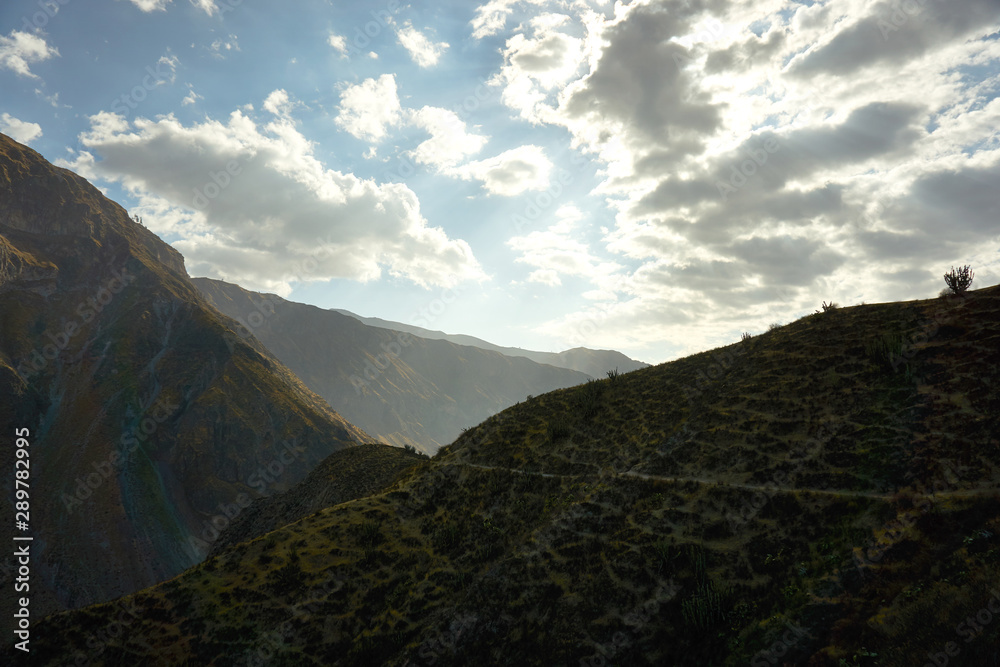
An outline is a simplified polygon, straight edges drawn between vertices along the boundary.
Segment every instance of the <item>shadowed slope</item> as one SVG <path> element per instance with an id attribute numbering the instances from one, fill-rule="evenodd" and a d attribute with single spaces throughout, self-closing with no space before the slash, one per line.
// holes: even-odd
<path id="1" fill-rule="evenodd" d="M 5 428 L 28 428 L 31 456 L 32 618 L 55 610 L 110 599 L 174 576 L 206 555 L 190 541 L 202 532 L 204 524 L 242 494 L 252 497 L 290 488 L 329 453 L 371 438 L 339 416 L 255 341 L 243 341 L 233 332 L 237 325 L 208 306 L 186 276 L 180 255 L 77 175 L 49 164 L 37 153 L 0 134 L 0 417 Z M 282 468 L 269 484 L 257 484 L 260 469 L 277 464 Z M 2 447 L 4 469 L 13 470 L 14 447 Z M 5 558 L 2 586 L 12 586 L 11 561 Z M 3 476 L 3 489 L 12 493 L 12 475 Z M 13 526 L 12 506 L 4 502 L 4 515 Z"/>

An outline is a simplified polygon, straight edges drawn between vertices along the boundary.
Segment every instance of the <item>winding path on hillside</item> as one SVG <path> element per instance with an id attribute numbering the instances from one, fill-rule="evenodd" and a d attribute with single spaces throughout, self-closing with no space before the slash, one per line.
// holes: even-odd
<path id="1" fill-rule="evenodd" d="M 773 485 L 762 485 L 735 483 L 696 477 L 671 477 L 654 475 L 632 471 L 616 472 L 604 468 L 599 476 L 630 477 L 653 481 L 680 483 L 690 482 L 707 485 L 716 485 L 722 487 L 773 493 L 808 493 L 838 497 L 859 497 L 886 500 L 891 500 L 897 493 L 884 493 L 792 487 L 784 487 Z M 502 471 L 518 474 L 550 478 L 578 479 L 589 476 L 578 474 L 573 475 L 522 470 L 498 466 L 493 466 L 464 462 L 451 462 L 442 464 L 446 466 L 462 466 L 494 471 Z M 928 498 L 932 499 L 954 497 L 973 497 L 983 495 L 1000 493 L 1000 489 L 965 489 L 961 490 L 926 494 L 912 494 L 912 497 Z"/>

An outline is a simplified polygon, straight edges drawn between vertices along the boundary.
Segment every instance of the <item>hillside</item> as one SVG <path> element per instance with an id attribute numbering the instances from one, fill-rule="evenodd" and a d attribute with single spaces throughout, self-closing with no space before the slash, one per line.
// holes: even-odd
<path id="1" fill-rule="evenodd" d="M 304 480 L 285 492 L 258 499 L 235 518 L 211 546 L 210 555 L 215 555 L 236 544 L 253 539 L 328 507 L 378 493 L 395 483 L 404 472 L 427 460 L 426 456 L 401 448 L 380 444 L 367 444 L 341 450 L 332 454 L 317 466 Z"/>
<path id="2" fill-rule="evenodd" d="M 57 615 L 37 625 L 39 666 L 60 664 L 78 651 L 107 664 L 232 664 L 264 657 L 273 665 L 715 665 L 910 666 L 928 663 L 982 666 L 999 665 L 1000 625 L 995 618 L 1000 560 L 1000 288 L 992 287 L 954 298 L 859 306 L 812 315 L 747 341 L 621 376 L 553 392 L 514 406 L 477 426 L 384 491 L 330 507 L 249 542 L 237 544 L 172 580 L 114 603 Z M 94 645 L 116 623 L 128 631 Z M 136 613 L 119 622 L 122 606 Z"/>
<path id="3" fill-rule="evenodd" d="M 201 278 L 193 280 L 209 301 L 224 314 L 244 323 L 240 335 L 256 337 L 306 384 L 352 422 L 385 442 L 399 446 L 410 444 L 431 455 L 466 429 L 526 397 L 583 383 L 590 377 L 573 370 L 540 364 L 523 357 L 507 357 L 496 352 L 439 340 L 428 340 L 403 332 L 371 327 L 341 313 L 254 292 L 220 281 Z"/>
<path id="4" fill-rule="evenodd" d="M 203 559 L 207 551 L 198 547 L 222 510 L 293 486 L 330 453 L 371 439 L 304 386 L 257 341 L 238 338 L 236 324 L 210 307 L 187 278 L 181 256 L 79 176 L 49 164 L 36 152 L 0 134 L 0 420 L 11 439 L 15 428 L 27 429 L 30 451 L 31 608 L 34 619 L 56 610 L 112 599 L 174 576 Z M 12 555 L 4 559 L 0 585 L 10 592 L 16 568 Z M 13 439 L 0 455 L 5 470 L 14 471 Z M 10 627 L 14 596 L 3 595 L 4 627 Z M 2 489 L 13 499 L 13 474 L 3 475 Z M 13 504 L 3 503 L 6 525 L 14 526 Z"/>
<path id="5" fill-rule="evenodd" d="M 593 378 L 603 378 L 607 372 L 617 370 L 623 373 L 647 367 L 649 364 L 631 359 L 620 352 L 612 350 L 596 350 L 580 347 L 574 348 L 557 353 L 536 351 L 513 347 L 499 346 L 476 337 L 460 334 L 449 334 L 412 325 L 371 317 L 364 317 L 343 309 L 334 309 L 339 313 L 352 317 L 370 326 L 405 332 L 423 338 L 435 340 L 446 340 L 456 344 L 494 351 L 507 356 L 524 357 L 536 362 L 579 371 Z"/>

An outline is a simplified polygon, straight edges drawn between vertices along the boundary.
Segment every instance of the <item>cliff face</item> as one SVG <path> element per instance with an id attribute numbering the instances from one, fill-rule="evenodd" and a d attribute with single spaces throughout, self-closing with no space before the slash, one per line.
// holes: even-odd
<path id="1" fill-rule="evenodd" d="M 331 452 L 372 439 L 340 416 L 255 341 L 237 336 L 237 325 L 207 305 L 185 274 L 182 257 L 82 178 L 49 164 L 37 153 L 0 134 L 0 425 L 29 429 L 31 458 L 32 614 L 39 615 L 114 598 L 176 575 L 202 559 L 216 537 L 215 528 L 253 499 L 292 487 Z M 3 447 L 4 470 L 13 470 L 13 447 Z M 8 586 L 13 572 L 5 560 L 2 586 Z M 13 508 L 4 503 L 5 520 L 13 526 Z M 5 474 L 2 485 L 9 491 L 14 483 Z"/>
<path id="2" fill-rule="evenodd" d="M 220 281 L 198 278 L 192 280 L 219 311 L 244 323 L 241 335 L 256 337 L 309 386 L 342 412 L 347 419 L 393 445 L 411 444 L 431 454 L 452 441 L 465 429 L 531 395 L 579 384 L 590 378 L 584 373 L 443 340 L 430 340 L 404 332 L 367 325 L 342 313 L 287 301 L 273 295 L 258 294 Z"/>

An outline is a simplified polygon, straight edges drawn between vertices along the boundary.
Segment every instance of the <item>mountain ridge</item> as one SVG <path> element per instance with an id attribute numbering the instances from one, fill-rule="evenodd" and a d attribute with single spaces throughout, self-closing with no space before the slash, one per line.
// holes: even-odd
<path id="1" fill-rule="evenodd" d="M 223 281 L 197 277 L 192 281 L 215 308 L 242 323 L 240 335 L 259 339 L 309 386 L 365 431 L 397 446 L 411 445 L 429 454 L 455 439 L 464 429 L 528 396 L 590 380 L 584 373 L 443 340 L 428 340 L 408 333 L 370 326 L 336 311 L 288 301 L 277 296 L 253 292 Z"/>
<path id="2" fill-rule="evenodd" d="M 993 665 L 999 660 L 1000 626 L 994 623 L 977 631 L 961 621 L 987 605 L 1000 560 L 1000 286 L 959 297 L 859 306 L 811 315 L 759 336 L 636 372 L 544 394 L 492 416 L 379 493 L 334 505 L 243 543 L 233 544 L 174 581 L 131 596 L 128 602 L 151 612 L 129 625 L 129 636 L 106 646 L 108 657 L 134 660 L 158 651 L 169 665 L 233 654 L 251 659 L 263 645 L 254 638 L 277 627 L 282 642 L 268 645 L 275 661 L 305 665 L 522 664 L 747 665 L 791 663 L 821 667 L 918 665 L 953 641 L 961 655 L 948 664 Z M 67 644 L 42 647 L 41 664 L 51 664 L 113 618 L 113 608 L 101 606 L 48 619 L 39 630 Z"/>
<path id="3" fill-rule="evenodd" d="M 224 507 L 261 491 L 252 482 L 262 469 L 280 469 L 263 488 L 264 494 L 290 488 L 331 452 L 372 439 L 302 384 L 257 341 L 239 339 L 236 323 L 215 313 L 187 277 L 182 257 L 81 177 L 50 164 L 37 152 L 0 134 L 0 367 L 1 423 L 29 431 L 32 488 L 47 493 L 32 502 L 32 613 L 36 616 L 121 596 L 178 574 L 207 555 L 198 545 L 199 536 Z M 0 577 L 3 586 L 11 586 L 15 570 L 6 559 Z M 3 448 L 2 461 L 13 469 L 14 448 Z M 13 496 L 13 479 L 6 475 L 1 486 Z M 14 525 L 13 506 L 4 503 L 4 516 Z M 9 611 L 14 599 L 4 596 L 3 611 Z"/>
<path id="4" fill-rule="evenodd" d="M 594 378 L 603 378 L 609 371 L 629 372 L 650 366 L 648 364 L 634 360 L 615 350 L 598 350 L 582 347 L 573 348 L 559 352 L 543 352 L 514 347 L 497 345 L 476 337 L 464 334 L 450 334 L 414 325 L 391 321 L 375 317 L 365 317 L 343 309 L 330 309 L 351 317 L 371 326 L 404 332 L 431 339 L 446 340 L 454 343 L 498 352 L 507 356 L 526 357 L 536 362 L 575 370 L 585 373 Z"/>

